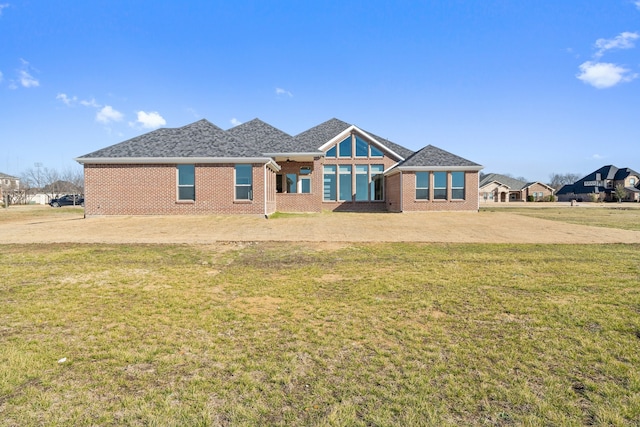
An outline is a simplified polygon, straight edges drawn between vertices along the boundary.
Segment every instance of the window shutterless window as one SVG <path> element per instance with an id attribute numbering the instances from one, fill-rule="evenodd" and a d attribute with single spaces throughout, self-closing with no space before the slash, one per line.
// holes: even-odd
<path id="1" fill-rule="evenodd" d="M 177 165 L 177 172 L 178 194 L 178 200 L 188 200 L 195 201 L 195 165 Z"/>
<path id="2" fill-rule="evenodd" d="M 452 182 L 451 187 L 452 187 L 451 191 L 451 195 L 452 199 L 456 199 L 460 200 L 465 198 L 465 173 L 460 171 L 451 172 L 451 178 Z"/>
<path id="3" fill-rule="evenodd" d="M 323 165 L 323 201 L 336 201 L 336 187 L 337 183 L 336 174 L 337 169 L 336 165 Z"/>
<path id="4" fill-rule="evenodd" d="M 297 175 L 294 173 L 288 173 L 287 175 L 286 173 L 287 192 L 290 193 L 296 193 L 297 191 Z"/>
<path id="5" fill-rule="evenodd" d="M 252 200 L 252 165 L 243 164 L 235 165 L 235 200 Z"/>
<path id="6" fill-rule="evenodd" d="M 351 136 L 348 136 L 348 137 L 339 143 L 338 146 L 339 147 L 338 152 L 339 157 L 348 157 L 348 158 L 352 157 L 352 140 Z"/>
<path id="7" fill-rule="evenodd" d="M 339 165 L 339 200 L 346 201 L 352 201 L 352 188 L 351 173 L 352 169 L 351 165 Z"/>
<path id="8" fill-rule="evenodd" d="M 362 140 L 359 136 L 355 136 L 355 148 L 356 146 L 355 152 L 355 156 L 358 157 L 368 157 L 369 145 L 366 141 Z"/>
<path id="9" fill-rule="evenodd" d="M 355 201 L 368 201 L 369 199 L 368 188 L 369 190 L 369 169 L 368 165 L 355 165 L 356 178 L 356 182 Z"/>
<path id="10" fill-rule="evenodd" d="M 380 164 L 378 165 L 370 165 L 370 173 L 371 177 L 370 188 L 370 194 L 371 200 L 378 201 L 384 201 L 384 178 L 383 174 L 384 170 L 384 165 Z"/>
<path id="11" fill-rule="evenodd" d="M 429 172 L 416 172 L 416 200 L 429 200 L 429 178 L 430 180 Z"/>
<path id="12" fill-rule="evenodd" d="M 436 200 L 440 199 L 445 201 L 447 198 L 447 172 L 434 172 L 434 199 Z"/>

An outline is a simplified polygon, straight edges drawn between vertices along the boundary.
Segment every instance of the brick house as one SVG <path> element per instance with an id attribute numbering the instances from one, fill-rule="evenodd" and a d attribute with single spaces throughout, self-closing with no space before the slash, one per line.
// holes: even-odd
<path id="1" fill-rule="evenodd" d="M 509 177 L 504 175 L 491 173 L 486 175 L 480 180 L 479 187 L 479 200 L 481 204 L 488 203 L 500 203 L 530 201 L 549 201 L 554 194 L 554 188 L 546 184 L 539 182 L 528 182 Z"/>
<path id="2" fill-rule="evenodd" d="M 77 158 L 78 162 L 84 165 L 85 183 L 85 215 L 214 214 L 244 214 L 269 215 L 277 211 L 288 212 L 352 211 L 391 212 L 461 210 L 478 210 L 478 174 L 482 166 L 430 145 L 416 152 L 337 119 L 331 119 L 294 137 L 257 119 L 225 131 L 204 119 L 179 128 L 162 128 Z"/>
<path id="3" fill-rule="evenodd" d="M 559 189 L 557 193 L 559 201 L 579 200 L 577 201 L 618 201 L 615 192 L 617 187 L 621 185 L 624 189 L 627 196 L 622 200 L 640 202 L 640 173 L 628 168 L 618 168 L 612 165 L 607 165 L 591 173 L 572 184 L 568 184 Z"/>

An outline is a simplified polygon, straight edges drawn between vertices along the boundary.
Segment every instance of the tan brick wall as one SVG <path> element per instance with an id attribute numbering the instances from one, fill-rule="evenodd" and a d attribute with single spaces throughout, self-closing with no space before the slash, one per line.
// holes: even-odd
<path id="1" fill-rule="evenodd" d="M 161 215 L 184 214 L 254 214 L 261 215 L 265 213 L 265 164 L 253 164 L 253 201 L 234 201 L 235 186 L 234 179 L 234 164 L 195 164 L 195 201 L 177 201 L 176 165 L 171 164 L 155 165 L 98 165 L 86 164 L 84 169 L 85 173 L 85 214 L 89 216 L 98 215 Z M 267 185 L 271 179 L 275 189 L 275 175 L 267 170 Z"/>
<path id="2" fill-rule="evenodd" d="M 542 192 L 543 196 L 536 199 L 537 200 L 542 200 L 540 199 L 548 200 L 548 197 L 553 193 L 550 189 L 543 185 L 539 183 L 535 183 L 526 189 L 526 193 L 524 196 L 524 200 L 527 201 L 529 196 L 533 196 L 534 193 L 538 193 Z"/>
<path id="3" fill-rule="evenodd" d="M 433 200 L 433 173 L 430 174 L 430 181 L 429 191 L 430 195 L 429 200 L 416 200 L 415 195 L 415 184 L 416 180 L 415 176 L 415 172 L 402 172 L 402 184 L 403 212 L 422 211 L 477 211 L 479 208 L 478 195 L 479 173 L 475 171 L 467 171 L 465 174 L 465 196 L 464 200 L 451 200 L 451 174 L 448 173 L 447 178 L 448 182 L 447 189 L 447 200 Z"/>

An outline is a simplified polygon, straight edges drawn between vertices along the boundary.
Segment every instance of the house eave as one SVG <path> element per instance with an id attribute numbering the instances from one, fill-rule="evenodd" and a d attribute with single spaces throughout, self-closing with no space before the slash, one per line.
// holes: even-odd
<path id="1" fill-rule="evenodd" d="M 243 164 L 252 163 L 260 163 L 265 164 L 273 170 L 278 171 L 282 168 L 270 157 L 178 157 L 119 157 L 113 158 L 99 157 L 95 158 L 81 157 L 73 159 L 81 164 L 115 164 L 119 165 L 130 164 L 214 164 L 237 163 Z"/>
<path id="2" fill-rule="evenodd" d="M 401 166 L 396 168 L 400 171 L 471 171 L 476 172 L 482 170 L 484 166 L 479 165 L 475 166 Z"/>

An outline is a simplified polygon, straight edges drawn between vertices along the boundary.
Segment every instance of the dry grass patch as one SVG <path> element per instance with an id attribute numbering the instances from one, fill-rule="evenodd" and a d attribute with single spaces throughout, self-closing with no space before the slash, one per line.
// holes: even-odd
<path id="1" fill-rule="evenodd" d="M 220 251 L 214 246 L 156 245 L 0 245 L 0 425 L 581 425 L 639 425 L 640 415 L 640 245 L 539 245 L 361 244 L 323 252 L 309 244 L 269 243 L 237 246 Z"/>

